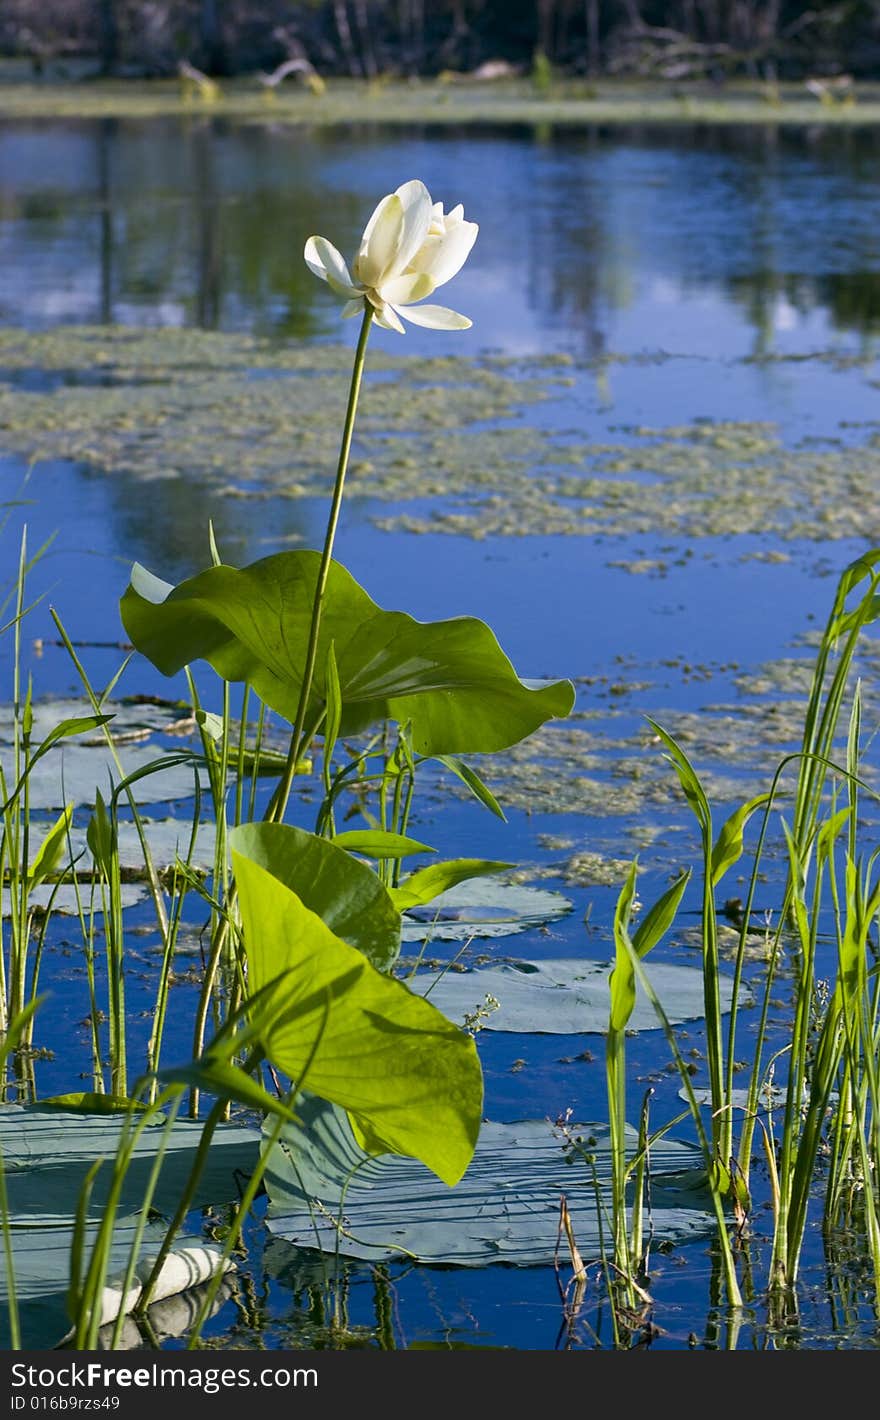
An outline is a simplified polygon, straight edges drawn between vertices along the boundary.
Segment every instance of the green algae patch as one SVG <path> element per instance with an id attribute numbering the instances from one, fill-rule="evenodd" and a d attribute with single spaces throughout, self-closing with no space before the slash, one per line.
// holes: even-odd
<path id="1" fill-rule="evenodd" d="M 585 684 L 580 707 L 567 721 L 545 725 L 527 740 L 492 758 L 475 757 L 473 761 L 506 812 L 516 811 L 541 820 L 535 839 L 544 855 L 540 864 L 528 866 L 528 879 L 553 879 L 572 887 L 606 887 L 622 881 L 630 863 L 620 855 L 626 843 L 651 850 L 652 860 L 671 862 L 679 856 L 678 833 L 693 829 L 692 815 L 659 737 L 635 707 L 613 701 L 600 710 L 584 705 L 585 695 L 597 695 L 597 686 Z M 705 702 L 697 708 L 652 709 L 651 715 L 679 744 L 698 774 L 720 824 L 722 814 L 767 791 L 782 760 L 789 759 L 777 785 L 776 814 L 789 812 L 796 778 L 806 699 L 813 667 L 812 659 L 791 656 L 744 673 L 734 665 L 723 668 L 732 699 Z M 863 724 L 874 726 L 880 713 L 876 684 L 880 642 L 867 636 L 852 671 L 861 681 Z M 565 825 L 546 822 L 576 816 L 590 823 L 590 832 L 567 833 Z M 836 762 L 844 765 L 849 703 L 844 703 Z M 867 761 L 861 774 L 871 788 L 879 776 Z M 448 791 L 464 797 L 461 785 L 443 782 Z M 652 669 L 666 671 L 667 663 L 655 663 Z M 865 794 L 862 808 L 872 806 Z"/>
<path id="2" fill-rule="evenodd" d="M 351 352 L 346 346 L 293 346 L 250 337 L 189 331 L 80 328 L 41 333 L 7 330 L 0 335 L 0 444 L 27 459 L 67 459 L 104 474 L 124 475 L 144 481 L 194 479 L 232 497 L 325 496 L 334 470 L 350 372 Z M 373 352 L 351 472 L 352 492 L 383 499 L 444 494 L 448 487 L 447 462 L 461 483 L 475 452 L 459 432 L 469 426 L 517 422 L 524 406 L 547 397 L 557 368 L 536 362 L 526 376 L 483 360 L 398 356 Z M 495 428 L 497 446 L 482 476 L 488 487 L 497 488 L 517 440 L 512 429 L 505 440 Z M 42 374 L 41 388 L 23 387 L 23 375 Z M 519 456 L 523 466 L 538 446 L 536 437 Z"/>
<path id="3" fill-rule="evenodd" d="M 852 538 L 874 539 L 880 514 L 880 448 L 876 440 L 822 447 L 788 447 L 773 424 L 703 420 L 664 429 L 640 428 L 625 430 L 620 443 L 587 444 L 541 436 L 540 465 L 525 471 L 515 458 L 509 463 L 503 489 L 487 494 L 484 483 L 458 483 L 453 459 L 448 464 L 444 493 L 457 502 L 414 514 L 406 510 L 374 519 L 383 530 L 464 535 L 469 537 L 541 535 L 608 537 L 669 536 L 685 540 L 750 536 L 784 543 Z M 662 576 L 682 558 L 634 557 L 612 563 L 630 573 Z M 776 561 L 785 560 L 785 550 L 759 548 L 752 553 Z M 529 430 L 519 430 L 520 457 L 531 448 Z"/>
<path id="4" fill-rule="evenodd" d="M 567 885 L 575 887 L 610 887 L 624 882 L 631 867 L 631 860 L 609 857 L 590 849 L 583 849 L 573 853 L 561 860 L 534 865 L 527 869 L 512 875 L 514 880 L 530 880 L 559 879 Z"/>
<path id="5" fill-rule="evenodd" d="M 611 560 L 628 573 L 662 577 L 690 556 L 698 539 L 760 538 L 746 555 L 779 561 L 792 541 L 874 540 L 880 514 L 880 438 L 864 430 L 860 441 L 789 447 L 773 423 L 701 420 L 673 426 L 616 429 L 613 439 L 592 440 L 578 430 L 553 433 L 529 423 L 528 411 L 544 401 L 568 398 L 566 380 L 590 378 L 566 358 L 420 357 L 377 349 L 372 354 L 350 472 L 350 492 L 369 503 L 368 516 L 381 531 L 482 538 L 548 535 L 602 538 L 668 537 L 687 544 Z M 335 468 L 352 358 L 349 346 L 296 344 L 243 334 L 183 330 L 73 327 L 44 333 L 10 329 L 0 332 L 0 446 L 36 465 L 33 486 L 39 492 L 39 462 L 66 459 L 99 474 L 144 482 L 176 482 L 209 488 L 217 497 L 260 501 L 325 497 Z"/>

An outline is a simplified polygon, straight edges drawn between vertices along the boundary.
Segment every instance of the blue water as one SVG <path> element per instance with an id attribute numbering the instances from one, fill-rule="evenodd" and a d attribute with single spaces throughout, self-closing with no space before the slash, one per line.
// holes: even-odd
<path id="1" fill-rule="evenodd" d="M 448 205 L 459 201 L 481 230 L 473 256 L 442 298 L 475 321 L 466 336 L 409 329 L 405 348 L 414 353 L 572 355 L 574 385 L 523 417 L 548 429 L 619 438 L 625 426 L 685 424 L 699 418 L 773 421 L 786 441 L 845 436 L 845 425 L 878 417 L 875 350 L 880 323 L 880 149 L 870 133 L 708 130 L 532 133 L 529 129 L 308 131 L 196 121 L 7 124 L 0 136 L 0 322 L 44 330 L 60 323 L 183 325 L 252 331 L 288 341 L 353 341 L 355 332 L 300 261 L 305 236 L 319 231 L 350 255 L 376 198 L 416 174 Z M 742 551 L 767 544 L 756 528 L 732 542 L 706 539 L 681 566 L 682 542 L 665 536 L 670 571 L 661 579 L 630 575 L 608 562 L 652 553 L 651 539 L 464 538 L 379 532 L 369 502 L 354 500 L 347 508 L 335 552 L 381 605 L 404 607 L 422 620 L 466 612 L 486 619 L 522 675 L 594 677 L 647 666 L 654 688 L 629 703 L 634 715 L 725 698 L 725 677 L 708 689 L 661 676 L 663 659 L 749 667 L 789 653 L 798 635 L 824 619 L 836 575 L 862 544 L 787 543 L 785 565 L 740 560 Z M 184 517 L 157 486 L 58 462 L 38 464 L 23 492 L 31 548 L 57 534 L 37 573 L 45 601 L 29 618 L 25 660 L 41 693 L 74 693 L 77 685 L 48 613 L 54 604 L 73 638 L 90 643 L 87 666 L 96 685 L 109 680 L 124 656 L 117 603 L 134 559 L 173 582 L 203 564 L 211 495 L 194 484 Z M 398 1267 L 390 1269 L 397 1345 L 423 1340 L 548 1349 L 560 1344 L 560 1304 L 553 1269 L 467 1272 Z M 481 1038 L 490 1118 L 601 1116 L 604 1109 L 601 1037 L 590 1037 L 594 1063 L 559 1064 L 584 1049 L 584 1040 L 485 1033 Z M 251 1317 L 227 1303 L 210 1327 L 233 1344 L 311 1345 L 315 1335 L 302 1282 L 284 1266 L 261 1270 L 262 1234 L 254 1225 L 249 1263 L 260 1302 Z M 564 817 L 511 812 L 507 825 L 464 805 L 425 818 L 440 853 L 536 861 L 539 832 L 582 834 L 593 826 Z M 712 1286 L 706 1246 L 655 1263 L 656 1348 L 722 1344 L 707 1321 Z M 615 889 L 574 889 L 572 915 L 549 931 L 510 939 L 523 957 L 577 953 L 606 957 Z M 226 556 L 238 563 L 271 552 L 294 516 L 313 545 L 321 535 L 323 508 L 242 502 Z M 855 1279 L 852 1313 L 836 1321 L 826 1294 L 807 1289 L 800 1334 L 780 1344 L 871 1347 L 876 1323 Z M 85 1059 L 84 986 L 74 944 L 59 943 L 45 966 L 59 1018 Z M 659 1031 L 631 1042 L 633 1112 L 645 1088 L 636 1078 L 668 1059 Z M 130 693 L 184 694 L 185 687 L 135 660 L 120 687 Z M 373 1325 L 375 1278 L 355 1268 L 348 1283 L 352 1324 Z M 194 986 L 174 991 L 168 1048 L 186 1056 Z M 72 1089 L 67 1049 L 38 1067 L 42 1090 Z M 0 498 L 18 496 L 26 466 L 3 450 L 0 429 Z M 149 1004 L 152 966 L 133 959 L 128 1000 Z M 737 1344 L 763 1345 L 766 1317 L 757 1295 Z M 680 1109 L 673 1078 L 657 1087 L 657 1119 Z M 604 355 L 670 357 L 608 366 L 600 382 L 591 363 Z M 818 352 L 861 358 L 847 368 L 797 358 Z M 632 852 L 624 837 L 609 850 L 614 824 L 604 826 L 603 851 Z M 646 894 L 664 885 L 647 856 Z M 608 1320 L 595 1313 L 589 1323 L 607 1345 Z M 400 337 L 377 330 L 376 343 L 397 351 Z M 594 1345 L 589 1327 L 578 1327 L 570 1344 Z M 695 833 L 680 835 L 682 857 L 696 851 Z"/>

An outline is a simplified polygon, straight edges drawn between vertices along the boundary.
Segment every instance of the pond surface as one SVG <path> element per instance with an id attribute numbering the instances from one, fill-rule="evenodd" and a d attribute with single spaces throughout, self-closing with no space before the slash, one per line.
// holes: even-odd
<path id="1" fill-rule="evenodd" d="M 173 582 L 207 565 L 209 519 L 227 562 L 319 542 L 354 331 L 300 259 L 306 236 L 325 234 L 349 257 L 377 198 L 414 175 L 481 227 L 472 258 L 441 298 L 474 320 L 469 333 L 374 332 L 351 485 L 336 553 L 378 602 L 425 619 L 468 613 L 487 620 L 522 676 L 574 678 L 579 702 L 565 739 L 544 731 L 533 746 L 481 767 L 507 810 L 507 825 L 451 797 L 429 797 L 416 830 L 445 855 L 516 860 L 526 882 L 566 893 L 573 909 L 565 918 L 511 940 L 524 959 L 611 955 L 611 913 L 628 860 L 640 854 L 640 896 L 649 903 L 676 868 L 696 862 L 698 842 L 644 714 L 680 733 L 722 813 L 766 785 L 779 756 L 794 745 L 809 665 L 809 636 L 824 623 L 838 575 L 855 555 L 880 543 L 880 419 L 875 351 L 880 324 L 880 146 L 869 131 L 759 130 L 306 129 L 194 119 L 3 125 L 0 143 L 0 492 L 11 505 L 2 543 L 10 577 L 23 519 L 32 551 L 55 534 L 31 578 L 44 599 L 27 620 L 25 662 L 39 696 L 79 691 L 48 608 L 54 605 L 96 685 L 108 682 L 123 658 L 118 602 L 134 560 Z M 454 1270 L 392 1267 L 382 1281 L 355 1267 L 347 1281 L 350 1324 L 370 1328 L 390 1305 L 395 1342 L 553 1348 L 562 1318 L 553 1268 Z M 481 1033 L 489 1119 L 604 1117 L 603 1038 Z M 310 1264 L 267 1249 L 254 1229 L 250 1305 L 227 1303 L 211 1325 L 230 1345 L 315 1345 L 322 1337 Z M 656 1347 L 770 1344 L 760 1292 L 735 1342 L 711 1314 L 712 1260 L 699 1242 L 655 1259 Z M 814 1243 L 800 1322 L 772 1345 L 873 1347 L 877 1323 L 855 1259 L 838 1298 L 830 1298 Z M 633 1117 L 650 1079 L 657 1123 L 681 1109 L 662 1032 L 649 1030 L 629 1042 Z M 87 1008 L 74 943 L 58 942 L 45 969 L 72 1037 Z M 168 682 L 136 657 L 119 687 L 124 694 L 185 695 L 183 678 Z M 37 1066 L 41 1092 L 72 1089 L 69 1046 L 55 1055 Z M 193 988 L 182 971 L 170 1050 L 186 1055 Z M 696 896 L 663 954 L 670 963 L 696 962 L 686 929 L 699 922 Z M 871 679 L 866 680 L 865 728 L 876 728 Z M 149 999 L 148 941 L 130 988 L 143 969 Z M 9 636 L 0 647 L 4 678 L 10 667 Z M 607 1318 L 590 1315 L 607 1345 Z M 595 1344 L 587 1327 L 572 1344 Z"/>

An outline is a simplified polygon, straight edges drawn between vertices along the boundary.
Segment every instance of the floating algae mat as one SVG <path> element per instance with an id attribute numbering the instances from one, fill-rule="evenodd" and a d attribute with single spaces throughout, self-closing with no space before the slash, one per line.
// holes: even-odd
<path id="1" fill-rule="evenodd" d="M 787 447 L 773 423 L 700 420 L 667 428 L 631 426 L 598 443 L 578 430 L 552 434 L 527 422 L 526 411 L 597 373 L 563 355 L 517 361 L 508 358 L 418 357 L 376 348 L 371 354 L 351 475 L 351 492 L 379 503 L 419 502 L 417 508 L 372 513 L 375 525 L 387 531 L 447 533 L 474 538 L 524 535 L 730 537 L 746 533 L 786 541 L 876 537 L 880 510 L 880 433 L 868 424 L 859 438 Z M 349 346 L 296 346 L 248 335 L 181 330 L 71 327 L 44 333 L 10 329 L 0 332 L 0 439 L 7 450 L 34 461 L 37 492 L 40 460 L 67 459 L 96 471 L 145 481 L 196 480 L 231 498 L 324 497 L 334 468 L 352 358 Z M 663 572 L 663 559 L 648 557 L 628 564 L 632 571 Z"/>
<path id="2" fill-rule="evenodd" d="M 191 331 L 70 328 L 41 334 L 16 330 L 0 331 L 0 439 L 6 449 L 37 459 L 69 459 L 101 472 L 152 480 L 198 479 L 231 496 L 326 496 L 335 466 L 350 374 L 351 352 L 347 346 L 292 346 L 246 336 Z M 522 406 L 546 397 L 560 357 L 532 363 L 528 376 L 514 375 L 506 361 L 397 357 L 378 349 L 371 352 L 370 375 L 362 397 L 352 490 L 385 499 L 432 492 L 434 470 L 443 467 L 442 450 L 459 427 L 513 419 Z M 483 475 L 489 488 L 497 486 L 505 460 L 517 456 L 513 432 Z M 518 458 L 526 468 L 529 449 Z M 34 389 L 33 371 L 43 372 Z"/>

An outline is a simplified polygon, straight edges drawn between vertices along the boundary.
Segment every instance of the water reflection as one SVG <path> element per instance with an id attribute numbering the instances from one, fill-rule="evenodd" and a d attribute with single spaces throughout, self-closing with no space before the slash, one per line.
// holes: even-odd
<path id="1" fill-rule="evenodd" d="M 336 313 L 299 258 L 306 235 L 321 230 L 350 252 L 376 196 L 417 173 L 439 198 L 461 200 L 483 229 L 477 257 L 457 279 L 457 305 L 473 315 L 480 344 L 512 351 L 559 348 L 583 354 L 663 348 L 698 354 L 708 341 L 732 354 L 766 354 L 851 334 L 857 344 L 875 335 L 880 317 L 880 239 L 878 235 L 878 144 L 870 131 L 677 130 L 385 129 L 307 129 L 193 118 L 184 120 L 9 123 L 0 136 L 0 319 L 9 324 L 119 322 L 251 329 L 301 339 L 336 333 Z M 411 332 L 409 347 L 436 348 L 436 337 Z"/>

